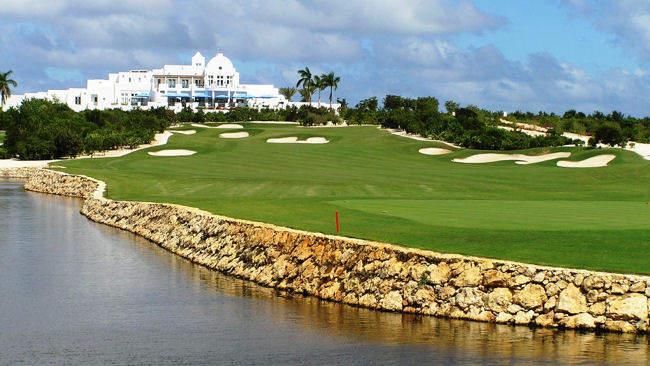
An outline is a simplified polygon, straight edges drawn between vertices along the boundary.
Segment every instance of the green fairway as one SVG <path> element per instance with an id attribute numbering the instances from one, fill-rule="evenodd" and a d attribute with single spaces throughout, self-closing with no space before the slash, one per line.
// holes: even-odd
<path id="1" fill-rule="evenodd" d="M 604 153 L 616 154 L 616 158 L 605 168 L 574 169 L 555 167 L 556 160 L 530 165 L 518 165 L 511 161 L 485 164 L 454 164 L 450 159 L 471 156 L 479 151 L 460 150 L 448 155 L 430 156 L 419 154 L 417 149 L 444 145 L 393 136 L 374 127 L 306 128 L 296 126 L 250 124 L 243 130 L 189 128 L 199 131 L 194 135 L 174 135 L 166 145 L 139 151 L 120 158 L 90 159 L 62 162 L 66 172 L 92 176 L 107 182 L 111 199 L 178 203 L 233 217 L 265 222 L 306 230 L 335 234 L 334 213 L 340 211 L 341 235 L 371 239 L 445 252 L 475 255 L 552 265 L 650 274 L 650 258 L 646 253 L 650 243 L 650 162 L 628 151 L 581 148 L 535 149 L 522 152 L 528 155 L 562 151 L 572 152 L 570 160 L 581 160 Z M 266 139 L 295 136 L 302 140 L 311 137 L 326 137 L 330 142 L 326 144 L 268 144 Z M 153 157 L 146 152 L 167 149 L 187 149 L 196 151 L 196 155 L 180 157 Z M 219 133 L 248 131 L 251 136 L 243 139 L 220 139 Z"/>

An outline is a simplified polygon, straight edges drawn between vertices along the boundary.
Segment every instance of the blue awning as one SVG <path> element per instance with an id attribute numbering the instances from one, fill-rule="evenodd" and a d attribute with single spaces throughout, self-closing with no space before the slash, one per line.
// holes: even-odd
<path id="1" fill-rule="evenodd" d="M 226 99 L 230 98 L 226 95 L 218 95 L 216 96 L 215 97 L 215 98 L 220 99 Z"/>
<path id="2" fill-rule="evenodd" d="M 149 98 L 149 94 L 147 93 L 140 93 L 136 95 L 136 98 Z"/>
<path id="3" fill-rule="evenodd" d="M 261 96 L 260 97 L 260 98 L 264 98 L 266 99 L 273 98 L 277 98 L 277 96 L 269 95 L 263 95 Z"/>
<path id="4" fill-rule="evenodd" d="M 248 95 L 234 95 L 234 98 L 241 99 L 247 99 L 254 98 L 254 96 Z"/>
<path id="5" fill-rule="evenodd" d="M 204 98 L 208 98 L 211 96 L 204 94 L 194 94 L 193 97 Z"/>
<path id="6" fill-rule="evenodd" d="M 190 98 L 190 95 L 184 94 L 165 94 L 164 97 L 173 98 Z"/>

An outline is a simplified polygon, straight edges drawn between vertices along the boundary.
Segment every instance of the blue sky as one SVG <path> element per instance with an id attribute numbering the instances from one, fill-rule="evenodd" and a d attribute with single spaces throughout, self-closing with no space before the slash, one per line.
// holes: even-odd
<path id="1" fill-rule="evenodd" d="M 14 70 L 13 78 L 20 84 L 14 93 L 83 87 L 88 78 L 106 78 L 108 72 L 157 68 L 168 63 L 189 63 L 189 56 L 198 50 L 208 58 L 220 51 L 231 59 L 241 74 L 241 82 L 273 83 L 277 86 L 295 85 L 297 70 L 306 66 L 318 73 L 333 71 L 342 78 L 335 96 L 345 98 L 353 104 L 364 98 L 394 94 L 412 97 L 435 96 L 442 102 L 450 100 L 494 110 L 542 110 L 559 113 L 572 108 L 586 112 L 619 110 L 636 116 L 650 115 L 646 105 L 650 87 L 650 3 L 646 0 L 419 0 L 331 1 L 263 0 L 230 1 L 216 0 L 191 1 L 187 0 L 95 0 L 91 2 L 78 0 L 0 0 L 0 71 Z"/>

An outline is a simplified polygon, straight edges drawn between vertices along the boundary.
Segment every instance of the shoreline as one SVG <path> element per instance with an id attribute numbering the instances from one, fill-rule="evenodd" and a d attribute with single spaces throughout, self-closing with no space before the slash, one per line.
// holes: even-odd
<path id="1" fill-rule="evenodd" d="M 648 334 L 648 308 L 650 304 L 650 276 L 630 275 L 541 266 L 509 261 L 439 253 L 365 240 L 314 233 L 216 215 L 198 209 L 170 204 L 110 200 L 102 197 L 105 184 L 92 178 L 33 168 L 0 169 L 0 177 L 27 179 L 26 190 L 84 198 L 81 213 L 91 220 L 135 233 L 172 252 L 206 267 L 267 286 L 313 296 L 323 299 L 373 309 L 497 323 L 557 328 L 601 330 Z"/>

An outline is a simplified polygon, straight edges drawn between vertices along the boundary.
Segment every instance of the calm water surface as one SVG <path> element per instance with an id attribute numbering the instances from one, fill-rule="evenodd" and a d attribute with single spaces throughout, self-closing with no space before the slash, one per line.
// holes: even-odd
<path id="1" fill-rule="evenodd" d="M 649 364 L 650 346 L 647 336 L 561 332 L 371 311 L 284 293 L 210 271 L 173 255 L 134 235 L 88 221 L 78 213 L 80 200 L 23 192 L 21 182 L 0 182 L 0 364 L 44 365 L 49 364 L 311 364 L 460 364 Z"/>

